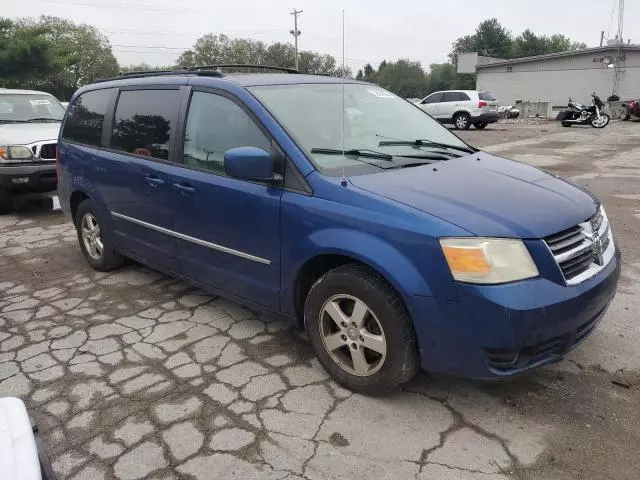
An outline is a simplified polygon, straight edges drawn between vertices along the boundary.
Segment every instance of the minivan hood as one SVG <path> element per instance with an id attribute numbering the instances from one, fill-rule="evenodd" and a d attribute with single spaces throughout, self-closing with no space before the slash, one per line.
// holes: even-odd
<path id="1" fill-rule="evenodd" d="M 476 235 L 482 236 L 528 238 L 541 238 L 568 228 L 586 220 L 595 214 L 598 202 L 591 194 L 568 181 L 527 165 L 482 152 L 467 156 L 423 166 L 388 171 L 367 175 L 355 176 L 348 178 L 354 186 L 418 209 L 454 224 Z"/>
<path id="2" fill-rule="evenodd" d="M 54 123 L 24 123 L 4 124 L 0 123 L 0 144 L 7 145 L 27 145 L 38 142 L 45 141 L 57 141 L 59 131 L 61 124 L 60 122 Z"/>

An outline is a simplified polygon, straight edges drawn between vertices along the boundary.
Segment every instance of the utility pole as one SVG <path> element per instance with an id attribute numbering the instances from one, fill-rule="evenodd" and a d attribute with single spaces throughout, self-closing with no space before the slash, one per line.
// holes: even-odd
<path id="1" fill-rule="evenodd" d="M 297 71 L 299 66 L 298 49 L 298 38 L 302 32 L 298 28 L 298 15 L 304 11 L 300 10 L 299 11 L 294 9 L 291 13 L 294 17 L 294 29 L 289 32 L 294 36 L 295 42 L 295 68 Z"/>

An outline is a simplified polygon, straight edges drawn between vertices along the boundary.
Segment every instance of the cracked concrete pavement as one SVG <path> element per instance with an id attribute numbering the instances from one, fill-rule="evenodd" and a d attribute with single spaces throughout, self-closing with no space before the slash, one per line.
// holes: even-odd
<path id="1" fill-rule="evenodd" d="M 640 395 L 639 312 L 640 252 L 636 239 L 640 218 L 640 124 L 614 123 L 606 129 L 561 129 L 557 124 L 492 126 L 481 132 L 471 130 L 460 135 L 490 151 L 560 173 L 588 186 L 604 201 L 625 260 L 619 292 L 604 321 L 591 338 L 559 364 L 511 382 L 488 384 L 421 374 L 401 391 L 386 398 L 369 398 L 346 391 L 327 378 L 300 329 L 262 315 L 135 264 L 109 274 L 93 272 L 83 260 L 70 222 L 61 213 L 31 203 L 0 220 L 0 394 L 22 397 L 39 426 L 57 475 L 62 479 L 247 479 L 404 478 L 457 480 L 518 478 L 527 479 L 636 479 L 640 470 Z"/>

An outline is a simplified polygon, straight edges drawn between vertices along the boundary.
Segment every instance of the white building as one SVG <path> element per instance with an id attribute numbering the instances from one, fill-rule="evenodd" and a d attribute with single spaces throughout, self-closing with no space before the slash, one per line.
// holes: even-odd
<path id="1" fill-rule="evenodd" d="M 631 45 L 625 44 L 599 47 L 581 50 L 505 60 L 479 56 L 476 52 L 461 55 L 458 62 L 458 73 L 477 73 L 477 90 L 493 92 L 502 103 L 512 103 L 517 99 L 534 102 L 550 102 L 553 107 L 566 105 L 569 97 L 581 103 L 590 103 L 590 94 L 595 91 L 604 101 L 612 94 L 616 72 L 615 65 L 618 61 L 618 95 L 621 99 L 640 98 L 640 45 Z"/>

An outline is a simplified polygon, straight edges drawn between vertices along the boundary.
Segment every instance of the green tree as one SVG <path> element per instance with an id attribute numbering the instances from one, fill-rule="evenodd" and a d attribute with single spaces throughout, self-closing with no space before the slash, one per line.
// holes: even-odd
<path id="1" fill-rule="evenodd" d="M 46 29 L 38 27 L 20 28 L 11 19 L 0 18 L 0 81 L 12 83 L 46 73 L 50 73 L 53 69 L 53 57 L 52 46 L 45 37 Z"/>
<path id="2" fill-rule="evenodd" d="M 192 49 L 183 52 L 177 60 L 177 66 L 184 68 L 202 65 L 221 64 L 250 64 L 275 66 L 292 68 L 295 64 L 295 49 L 292 45 L 284 43 L 266 44 L 262 42 L 248 39 L 233 39 L 223 34 L 218 35 L 208 34 L 198 38 Z M 345 73 L 337 64 L 336 59 L 332 56 L 303 50 L 299 55 L 299 68 L 302 73 L 323 74 L 340 76 L 344 73 L 350 76 L 351 72 L 347 68 Z"/>
<path id="3" fill-rule="evenodd" d="M 19 71 L 14 73 L 6 84 L 13 87 L 30 88 L 44 90 L 64 100 L 68 99 L 77 88 L 102 77 L 114 76 L 118 71 L 118 65 L 107 39 L 94 27 L 87 25 L 78 25 L 71 21 L 57 17 L 43 16 L 36 20 L 25 18 L 14 21 L 9 29 L 9 35 L 24 39 L 31 44 L 40 45 L 42 53 L 52 60 L 49 64 L 43 63 L 41 68 L 18 67 Z"/>
<path id="4" fill-rule="evenodd" d="M 419 97 L 425 94 L 428 85 L 425 73 L 419 62 L 402 59 L 395 62 L 384 62 L 384 66 L 377 71 L 376 78 L 378 84 L 392 91 L 398 95 L 406 98 Z"/>
<path id="5" fill-rule="evenodd" d="M 510 31 L 500 24 L 496 18 L 483 21 L 479 24 L 474 34 L 461 37 L 456 40 L 449 55 L 450 60 L 455 66 L 459 53 L 476 52 L 481 55 L 490 57 L 507 59 L 528 56 L 532 56 L 586 48 L 586 44 L 579 42 L 575 42 L 560 33 L 550 36 L 538 36 L 528 28 L 515 38 Z"/>
<path id="6" fill-rule="evenodd" d="M 552 35 L 551 37 L 545 36 L 539 36 L 528 29 L 514 39 L 513 48 L 513 58 L 547 54 L 586 48 L 586 44 L 579 42 L 574 42 L 566 36 L 559 34 Z"/>
<path id="7" fill-rule="evenodd" d="M 449 55 L 451 62 L 456 65 L 458 54 L 468 52 L 478 52 L 480 55 L 498 58 L 511 58 L 513 51 L 513 39 L 511 33 L 504 27 L 500 24 L 496 18 L 492 18 L 484 21 L 479 24 L 474 34 L 461 37 L 454 42 L 452 51 Z"/>
<path id="8" fill-rule="evenodd" d="M 172 65 L 164 66 L 153 66 L 146 63 L 142 63 L 138 64 L 123 66 L 119 66 L 119 73 L 137 72 L 144 71 L 156 71 L 161 70 L 163 71 L 176 69 L 176 66 Z"/>
<path id="9" fill-rule="evenodd" d="M 449 90 L 459 88 L 458 84 L 459 78 L 455 66 L 449 63 L 442 64 L 430 64 L 430 71 L 428 77 L 428 85 L 427 94 L 435 91 L 444 90 Z"/>

